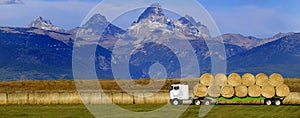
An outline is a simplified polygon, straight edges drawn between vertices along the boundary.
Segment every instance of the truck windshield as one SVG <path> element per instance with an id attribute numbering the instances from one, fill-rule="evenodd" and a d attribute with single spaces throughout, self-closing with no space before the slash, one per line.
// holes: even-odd
<path id="1" fill-rule="evenodd" d="M 170 91 L 173 90 L 173 86 L 170 86 Z"/>

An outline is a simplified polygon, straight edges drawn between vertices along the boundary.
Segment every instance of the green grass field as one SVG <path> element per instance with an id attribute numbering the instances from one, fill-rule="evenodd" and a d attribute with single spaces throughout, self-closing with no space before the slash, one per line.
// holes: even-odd
<path id="1" fill-rule="evenodd" d="M 60 118 L 92 118 L 93 116 L 85 107 L 84 105 L 26 105 L 20 105 L 22 106 L 14 105 L 9 105 L 5 106 L 0 106 L 0 118 L 5 117 L 9 118 L 16 117 L 38 117 L 55 118 L 59 117 Z M 206 117 L 218 118 L 221 117 L 226 117 L 230 118 L 235 117 L 239 118 L 240 117 L 250 117 L 248 118 L 257 117 L 285 117 L 300 118 L 300 106 L 275 106 L 253 105 L 217 105 L 213 107 L 213 108 Z M 161 107 L 163 105 L 120 105 L 125 109 L 138 112 L 142 112 L 154 110 Z M 200 106 L 191 106 L 180 116 L 183 118 L 198 117 L 198 114 Z"/>

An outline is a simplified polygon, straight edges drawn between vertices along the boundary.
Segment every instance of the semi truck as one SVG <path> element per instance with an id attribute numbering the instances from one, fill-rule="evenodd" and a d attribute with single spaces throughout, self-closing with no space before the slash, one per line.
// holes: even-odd
<path id="1" fill-rule="evenodd" d="M 172 84 L 170 87 L 169 96 L 170 94 L 170 103 L 173 105 L 191 104 L 194 105 L 208 105 L 217 104 L 221 101 L 230 101 L 234 102 L 238 100 L 243 101 L 259 100 L 259 101 L 263 100 L 265 105 L 273 105 L 271 104 L 277 105 L 281 105 L 285 97 L 279 97 L 275 96 L 272 98 L 266 98 L 262 96 L 260 97 L 252 97 L 246 96 L 248 97 L 240 98 L 235 96 L 231 98 L 225 98 L 221 96 L 219 97 L 212 97 L 208 96 L 204 97 L 199 97 L 194 95 L 191 97 L 190 98 L 189 91 L 189 85 L 181 84 Z"/>

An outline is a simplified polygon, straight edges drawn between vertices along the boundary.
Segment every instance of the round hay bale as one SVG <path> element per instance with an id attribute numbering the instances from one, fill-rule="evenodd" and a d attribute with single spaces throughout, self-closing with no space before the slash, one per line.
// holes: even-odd
<path id="1" fill-rule="evenodd" d="M 194 95 L 199 97 L 203 97 L 207 96 L 208 89 L 206 89 L 208 88 L 204 85 L 199 84 L 195 86 L 194 89 Z"/>
<path id="2" fill-rule="evenodd" d="M 7 103 L 7 94 L 5 93 L 0 93 L 0 105 L 6 105 Z"/>
<path id="3" fill-rule="evenodd" d="M 50 104 L 54 105 L 52 104 L 56 105 L 59 104 L 59 93 L 55 92 L 56 93 L 48 93 L 49 95 Z"/>
<path id="4" fill-rule="evenodd" d="M 122 104 L 133 104 L 133 95 L 127 94 L 128 93 L 123 93 L 123 100 Z"/>
<path id="5" fill-rule="evenodd" d="M 134 93 L 134 104 L 145 104 L 144 95 L 145 94 L 138 92 L 140 93 Z"/>
<path id="6" fill-rule="evenodd" d="M 233 86 L 227 85 L 223 87 L 221 91 L 221 95 L 226 98 L 230 98 L 233 97 L 235 92 L 234 93 L 234 89 Z"/>
<path id="7" fill-rule="evenodd" d="M 200 84 L 207 86 L 209 86 L 213 80 L 214 79 L 213 75 L 209 73 L 207 73 L 203 74 L 200 78 Z"/>
<path id="8" fill-rule="evenodd" d="M 243 85 L 239 85 L 235 87 L 235 95 L 238 97 L 246 97 L 248 93 L 248 89 L 247 86 Z"/>
<path id="9" fill-rule="evenodd" d="M 153 96 L 154 100 L 154 104 L 167 104 L 169 101 L 169 93 L 157 93 Z"/>
<path id="10" fill-rule="evenodd" d="M 208 92 L 207 92 L 209 96 L 214 97 L 219 97 L 221 92 L 221 87 L 217 85 L 212 85 L 208 87 Z"/>
<path id="11" fill-rule="evenodd" d="M 32 104 L 37 104 L 37 99 L 36 101 L 35 94 L 37 93 L 28 93 L 29 95 L 28 96 L 29 104 L 34 105 Z"/>
<path id="12" fill-rule="evenodd" d="M 82 98 L 86 100 L 87 103 L 94 104 L 101 104 L 102 102 L 102 94 L 98 92 L 95 92 L 91 93 L 87 93 L 83 95 L 82 94 Z"/>
<path id="13" fill-rule="evenodd" d="M 113 101 L 112 97 L 113 99 L 112 93 L 103 93 L 99 94 L 98 92 L 98 95 L 101 95 L 101 98 L 98 99 L 100 99 L 102 104 L 112 104 L 113 102 L 111 101 Z"/>
<path id="14" fill-rule="evenodd" d="M 282 75 L 275 73 L 273 74 L 269 77 L 269 83 L 274 86 L 278 86 L 284 84 L 284 80 L 282 76 Z"/>
<path id="15" fill-rule="evenodd" d="M 59 104 L 79 104 L 80 102 L 80 98 L 78 93 L 72 92 L 66 92 L 62 93 L 59 93 Z M 44 101 L 48 101 L 46 100 L 41 100 Z"/>
<path id="16" fill-rule="evenodd" d="M 241 85 L 242 79 L 241 81 L 241 76 L 240 75 L 236 73 L 233 73 L 229 75 L 228 78 L 228 84 L 235 87 L 236 86 Z"/>
<path id="17" fill-rule="evenodd" d="M 274 86 L 268 83 L 267 83 L 263 85 L 262 88 L 262 96 L 264 96 L 266 98 L 271 98 L 275 96 L 275 90 Z"/>
<path id="18" fill-rule="evenodd" d="M 218 74 L 214 76 L 216 77 L 214 79 L 216 83 L 216 85 L 223 86 L 227 85 L 227 76 L 225 74 L 221 73 Z"/>
<path id="19" fill-rule="evenodd" d="M 61 93 L 59 93 L 59 104 L 69 104 L 70 100 L 69 102 L 69 94 L 65 92 Z M 37 104 L 41 104 L 38 102 L 42 102 L 46 100 L 43 100 L 46 98 L 41 98 L 44 96 L 37 95 L 38 99 L 37 97 L 38 101 L 37 99 Z"/>
<path id="20" fill-rule="evenodd" d="M 247 73 L 243 75 L 242 78 L 242 84 L 248 86 L 254 85 L 256 80 L 255 79 L 254 75 L 249 73 Z"/>
<path id="21" fill-rule="evenodd" d="M 263 73 L 260 73 L 256 75 L 256 85 L 262 86 L 267 83 L 269 79 L 267 75 Z"/>
<path id="22" fill-rule="evenodd" d="M 59 93 L 59 95 L 60 99 L 59 104 L 79 104 L 80 102 L 80 98 L 78 93 L 74 92 L 66 92 L 62 93 Z"/>
<path id="23" fill-rule="evenodd" d="M 39 92 L 34 94 L 34 99 L 36 100 L 36 104 L 42 105 L 43 104 L 50 104 L 50 101 L 48 93 Z M 58 98 L 60 98 L 59 95 Z"/>
<path id="24" fill-rule="evenodd" d="M 91 101 L 90 103 L 91 100 L 90 101 L 91 96 L 91 93 L 80 93 L 81 103 L 84 104 L 91 104 Z"/>
<path id="25" fill-rule="evenodd" d="M 258 85 L 252 85 L 248 87 L 248 95 L 251 97 L 260 97 L 262 92 L 262 90 L 260 86 Z"/>
<path id="26" fill-rule="evenodd" d="M 15 104 L 19 105 L 24 104 L 28 104 L 28 100 L 29 102 L 28 97 L 28 93 L 22 93 L 16 92 L 18 93 L 8 93 L 7 98 L 7 103 L 10 104 Z"/>
<path id="27" fill-rule="evenodd" d="M 153 95 L 154 97 L 154 93 L 144 93 L 144 96 L 145 104 L 155 104 L 155 101 Z"/>
<path id="28" fill-rule="evenodd" d="M 296 105 L 300 104 L 300 92 L 292 92 L 286 97 L 285 98 L 283 101 L 283 104 L 289 104 Z"/>
<path id="29" fill-rule="evenodd" d="M 113 102 L 113 103 L 118 104 L 123 104 L 123 93 L 113 93 L 113 98 L 112 96 Z"/>
<path id="30" fill-rule="evenodd" d="M 290 90 L 288 86 L 286 84 L 282 84 L 282 85 L 276 87 L 276 95 L 280 97 L 284 97 L 289 95 L 290 94 Z"/>

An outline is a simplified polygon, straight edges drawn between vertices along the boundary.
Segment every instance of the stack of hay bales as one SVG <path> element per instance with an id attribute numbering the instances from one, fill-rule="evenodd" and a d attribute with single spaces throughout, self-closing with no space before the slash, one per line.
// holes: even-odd
<path id="1" fill-rule="evenodd" d="M 271 98 L 276 96 L 281 97 L 285 97 L 289 95 L 290 91 L 288 86 L 284 84 L 284 80 L 282 76 L 279 74 L 275 73 L 271 75 L 269 77 L 265 74 L 261 73 L 254 76 L 253 74 L 247 73 L 241 76 L 239 74 L 235 73 L 230 74 L 228 77 L 224 74 L 218 74 L 215 76 L 211 75 L 213 74 L 206 73 L 201 76 L 199 82 L 194 88 L 194 95 L 200 97 L 204 97 L 208 96 L 213 97 L 217 97 L 221 96 L 226 98 L 239 97 L 260 97 L 262 96 L 266 98 Z"/>
<path id="2" fill-rule="evenodd" d="M 263 85 L 262 86 L 262 96 L 266 97 L 267 98 L 271 98 L 275 96 L 282 97 L 288 96 L 290 93 L 289 87 L 288 86 L 284 84 L 284 80 L 282 76 L 279 74 L 275 73 L 271 75 L 270 76 L 268 80 L 268 82 Z"/>
<path id="3" fill-rule="evenodd" d="M 199 97 L 204 97 L 208 95 L 209 96 L 214 97 L 218 97 L 220 96 L 221 88 L 219 84 L 217 84 L 216 80 L 212 74 L 206 73 L 207 74 L 203 74 L 200 78 L 199 84 L 194 87 L 194 95 L 198 96 Z M 218 78 L 218 83 L 222 84 L 221 80 L 224 78 Z"/>

